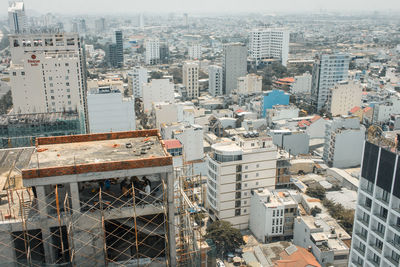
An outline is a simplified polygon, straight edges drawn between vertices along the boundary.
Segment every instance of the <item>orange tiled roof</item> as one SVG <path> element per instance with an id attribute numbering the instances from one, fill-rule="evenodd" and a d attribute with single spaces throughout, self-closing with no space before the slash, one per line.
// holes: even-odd
<path id="1" fill-rule="evenodd" d="M 164 143 L 167 149 L 169 149 L 182 148 L 182 145 L 180 141 L 175 139 L 171 139 L 169 140 L 164 140 Z"/>
<path id="2" fill-rule="evenodd" d="M 361 108 L 358 106 L 355 107 L 350 110 L 350 113 L 354 113 L 360 110 Z"/>
<path id="3" fill-rule="evenodd" d="M 280 254 L 281 260 L 277 260 L 274 264 L 275 267 L 309 267 L 307 266 L 321 267 L 321 266 L 315 258 L 312 253 L 307 250 L 307 249 L 297 246 L 296 245 L 297 250 L 298 251 L 296 251 L 290 255 L 288 255 L 286 251 L 284 251 Z"/>
<path id="4" fill-rule="evenodd" d="M 313 123 L 321 118 L 321 116 L 317 115 L 316 115 L 310 120 L 311 122 L 312 123 Z"/>
<path id="5" fill-rule="evenodd" d="M 363 112 L 367 112 L 372 109 L 371 107 L 368 107 L 364 108 Z"/>

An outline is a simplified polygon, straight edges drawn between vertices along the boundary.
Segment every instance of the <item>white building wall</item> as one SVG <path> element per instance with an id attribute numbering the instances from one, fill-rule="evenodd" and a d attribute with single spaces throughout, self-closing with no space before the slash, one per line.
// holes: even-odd
<path id="1" fill-rule="evenodd" d="M 262 77 L 254 74 L 249 74 L 243 77 L 239 77 L 237 80 L 237 92 L 240 94 L 244 94 L 261 93 L 262 91 Z"/>
<path id="2" fill-rule="evenodd" d="M 249 44 L 250 52 L 250 56 L 256 60 L 257 64 L 263 59 L 276 58 L 281 60 L 282 65 L 286 66 L 289 55 L 289 41 L 290 33 L 285 30 L 266 28 L 268 29 L 255 29 L 250 32 L 250 46 Z"/>
<path id="3" fill-rule="evenodd" d="M 142 98 L 143 96 L 143 84 L 148 82 L 149 77 L 147 69 L 142 67 L 136 67 L 129 71 L 128 74 L 128 83 L 130 94 L 134 96 L 136 98 Z"/>
<path id="4" fill-rule="evenodd" d="M 200 44 L 194 44 L 188 47 L 188 54 L 190 59 L 193 60 L 200 60 L 201 58 L 202 53 L 201 50 L 202 49 Z"/>
<path id="5" fill-rule="evenodd" d="M 312 76 L 311 74 L 307 72 L 300 76 L 296 76 L 294 77 L 294 81 L 291 86 L 291 93 L 294 94 L 308 94 L 311 92 Z"/>
<path id="6" fill-rule="evenodd" d="M 145 41 L 146 49 L 145 60 L 147 65 L 152 65 L 157 64 L 160 59 L 160 41 L 157 39 L 149 39 Z"/>
<path id="7" fill-rule="evenodd" d="M 143 101 L 144 109 L 146 112 L 150 112 L 152 107 L 152 103 L 155 102 L 169 102 L 173 103 L 174 101 L 174 84 L 168 79 L 154 79 L 149 83 L 143 84 Z"/>
<path id="8" fill-rule="evenodd" d="M 347 115 L 351 109 L 357 106 L 361 106 L 362 102 L 361 100 L 362 96 L 362 87 L 359 83 L 352 81 L 348 82 L 339 82 L 336 86 L 331 89 L 331 95 L 329 101 L 329 110 L 333 117 L 334 116 L 343 115 Z"/>
<path id="9" fill-rule="evenodd" d="M 131 131 L 136 130 L 134 98 L 125 98 L 124 100 L 122 93 L 118 92 L 90 94 L 88 96 L 89 125 L 91 133 L 98 133 L 122 131 Z"/>
<path id="10" fill-rule="evenodd" d="M 228 44 L 224 45 L 223 71 L 224 94 L 229 95 L 233 90 L 237 89 L 237 78 L 245 76 L 247 73 L 247 49 L 245 45 L 240 43 L 236 43 L 232 44 Z"/>
<path id="11" fill-rule="evenodd" d="M 177 139 L 181 142 L 183 146 L 184 156 L 184 160 L 187 162 L 203 159 L 204 157 L 203 134 L 204 132 L 202 127 L 197 125 L 188 125 L 181 130 L 175 131 L 173 135 L 175 139 Z"/>
<path id="12" fill-rule="evenodd" d="M 332 166 L 339 168 L 346 168 L 359 166 L 361 164 L 363 145 L 365 138 L 365 127 L 361 127 L 361 129 L 359 130 L 352 129 L 341 131 L 341 133 L 335 133 L 335 140 L 333 160 Z"/>
<path id="13" fill-rule="evenodd" d="M 306 132 L 309 135 L 310 139 L 314 139 L 323 138 L 325 137 L 326 126 L 328 122 L 325 119 L 321 118 L 320 119 L 314 122 L 309 126 L 307 127 Z"/>
<path id="14" fill-rule="evenodd" d="M 174 103 L 168 103 L 162 102 L 164 103 L 153 103 L 153 111 L 155 118 L 157 130 L 158 128 L 159 130 L 162 124 L 166 124 L 173 123 L 178 121 L 177 114 L 177 105 Z"/>

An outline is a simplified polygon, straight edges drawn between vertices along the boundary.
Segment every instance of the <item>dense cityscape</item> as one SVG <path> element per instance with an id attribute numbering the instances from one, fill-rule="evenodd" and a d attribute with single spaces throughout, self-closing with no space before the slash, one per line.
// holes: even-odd
<path id="1" fill-rule="evenodd" d="M 35 2 L 18 0 L 2 4 L 0 16 L 0 266 L 151 266 L 354 267 L 373 267 L 400 266 L 400 104 L 400 4 L 381 10 L 339 12 L 327 9 L 310 12 L 247 12 L 229 13 L 219 9 L 212 12 L 137 12 L 118 14 L 112 12 L 94 13 L 48 12 L 27 4 Z"/>

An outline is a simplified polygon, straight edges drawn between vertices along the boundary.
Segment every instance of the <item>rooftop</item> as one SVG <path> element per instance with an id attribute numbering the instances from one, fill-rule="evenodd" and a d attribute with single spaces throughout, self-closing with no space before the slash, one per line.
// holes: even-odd
<path id="1" fill-rule="evenodd" d="M 280 255 L 281 259 L 275 262 L 275 266 L 278 267 L 305 267 L 312 266 L 319 267 L 321 266 L 316 259 L 313 254 L 306 249 L 298 246 L 292 245 L 284 250 Z"/>
<path id="2" fill-rule="evenodd" d="M 5 126 L 11 124 L 37 124 L 46 122 L 47 123 L 52 123 L 61 121 L 74 120 L 78 120 L 79 118 L 77 113 L 57 112 L 53 112 L 55 113 L 45 113 L 27 114 L 5 115 L 1 115 L 0 118 L 0 124 L 1 126 Z"/>
<path id="3" fill-rule="evenodd" d="M 55 176 L 70 174 L 94 172 L 95 171 L 106 171 L 138 168 L 143 167 L 162 166 L 171 165 L 172 161 L 170 155 L 166 152 L 164 144 L 157 130 L 144 130 L 140 131 L 120 132 L 111 133 L 82 135 L 38 138 L 37 146 L 31 157 L 28 168 L 22 171 L 24 179 L 29 178 L 33 178 Z"/>

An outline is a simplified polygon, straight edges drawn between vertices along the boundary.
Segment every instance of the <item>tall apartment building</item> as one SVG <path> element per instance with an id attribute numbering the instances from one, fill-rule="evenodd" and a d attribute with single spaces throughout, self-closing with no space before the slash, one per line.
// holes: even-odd
<path id="1" fill-rule="evenodd" d="M 174 102 L 174 84 L 168 79 L 153 79 L 148 83 L 143 84 L 143 99 L 144 111 L 150 112 L 152 108 L 152 104 L 156 102 Z"/>
<path id="2" fill-rule="evenodd" d="M 235 137 L 235 141 L 227 140 L 211 145 L 211 153 L 207 156 L 208 164 L 208 179 L 207 200 L 210 216 L 213 220 L 219 219 L 228 221 L 232 223 L 234 227 L 241 229 L 247 229 L 249 224 L 250 210 L 251 191 L 260 188 L 266 188 L 273 189 L 275 185 L 277 150 L 276 146 L 272 142 L 272 138 L 268 136 L 256 136 L 259 134 L 248 133 Z"/>
<path id="3" fill-rule="evenodd" d="M 199 44 L 192 44 L 192 45 L 188 47 L 188 51 L 189 59 L 194 60 L 200 60 L 201 58 L 202 53 L 201 50 L 201 45 Z"/>
<path id="4" fill-rule="evenodd" d="M 237 81 L 237 93 L 240 94 L 247 95 L 245 94 L 261 93 L 262 91 L 262 77 L 255 74 L 249 74 L 243 77 L 239 77 Z"/>
<path id="5" fill-rule="evenodd" d="M 247 49 L 245 45 L 240 43 L 233 43 L 224 45 L 223 60 L 223 76 L 224 90 L 224 94 L 229 95 L 232 91 L 236 89 L 237 85 L 237 79 L 246 75 L 247 73 Z"/>
<path id="6" fill-rule="evenodd" d="M 400 172 L 399 155 L 394 148 L 389 149 L 378 146 L 372 142 L 366 141 L 364 147 L 363 158 L 358 190 L 358 197 L 354 221 L 352 246 L 349 263 L 349 267 L 369 266 L 388 267 L 400 266 Z"/>
<path id="7" fill-rule="evenodd" d="M 84 53 L 80 39 L 77 34 L 34 34 L 30 35 L 10 35 L 11 61 L 10 71 L 11 75 L 11 86 L 13 101 L 13 113 L 22 114 L 60 112 L 68 111 L 78 113 L 81 119 L 84 129 L 87 124 L 86 81 L 86 65 Z"/>
<path id="8" fill-rule="evenodd" d="M 210 65 L 212 66 L 209 66 L 209 93 L 214 97 L 223 95 L 223 72 L 222 67 L 214 65 Z"/>
<path id="9" fill-rule="evenodd" d="M 145 43 L 146 51 L 145 60 L 147 65 L 153 65 L 158 64 L 158 63 L 160 59 L 160 41 L 157 39 L 147 39 Z"/>
<path id="10" fill-rule="evenodd" d="M 87 95 L 88 109 L 90 132 L 93 133 L 98 133 L 136 130 L 135 102 L 133 97 L 124 97 L 122 92 L 108 87 L 101 87 L 99 88 L 90 90 Z"/>
<path id="11" fill-rule="evenodd" d="M 123 50 L 123 36 L 122 31 L 115 31 L 116 47 L 116 55 L 117 63 L 119 67 L 123 66 L 124 61 Z"/>
<path id="12" fill-rule="evenodd" d="M 128 84 L 129 94 L 134 96 L 136 98 L 142 98 L 143 96 L 143 84 L 148 82 L 149 77 L 147 69 L 142 67 L 134 67 L 130 72 L 129 70 L 127 74 L 128 76 Z"/>
<path id="13" fill-rule="evenodd" d="M 187 98 L 191 99 L 199 97 L 199 66 L 197 63 L 193 62 L 185 62 L 183 65 L 183 84 L 186 88 Z"/>
<path id="14" fill-rule="evenodd" d="M 110 43 L 108 44 L 107 45 L 107 49 L 106 53 L 107 63 L 109 67 L 117 68 L 118 66 L 117 49 L 117 45 L 114 43 Z"/>
<path id="15" fill-rule="evenodd" d="M 160 52 L 159 50 L 160 57 L 159 62 L 161 64 L 168 64 L 169 62 L 170 55 L 169 52 L 169 46 L 167 42 L 161 42 L 159 48 Z"/>
<path id="16" fill-rule="evenodd" d="M 327 107 L 332 116 L 345 115 L 349 114 L 349 111 L 353 108 L 357 106 L 361 106 L 362 102 L 362 87 L 359 82 L 351 81 L 339 81 L 334 87 L 330 89 L 330 95 L 328 99 L 328 103 Z"/>
<path id="17" fill-rule="evenodd" d="M 311 93 L 316 110 L 319 111 L 324 108 L 328 99 L 330 93 L 330 89 L 334 87 L 336 83 L 340 81 L 347 80 L 348 76 L 348 71 L 350 59 L 350 55 L 343 53 L 339 53 L 335 54 L 323 54 L 318 56 L 314 64 L 312 76 L 312 86 Z"/>
<path id="18" fill-rule="evenodd" d="M 266 29 L 255 29 L 250 32 L 250 46 L 249 44 L 251 58 L 255 60 L 257 65 L 264 59 L 275 58 L 281 60 L 282 65 L 286 66 L 288 58 L 289 52 L 289 44 L 290 34 L 288 31 L 277 29 L 268 28 Z"/>
<path id="19" fill-rule="evenodd" d="M 28 29 L 27 20 L 25 13 L 25 5 L 23 1 L 11 1 L 9 2 L 8 15 L 8 20 L 11 34 L 19 34 L 26 33 Z"/>

